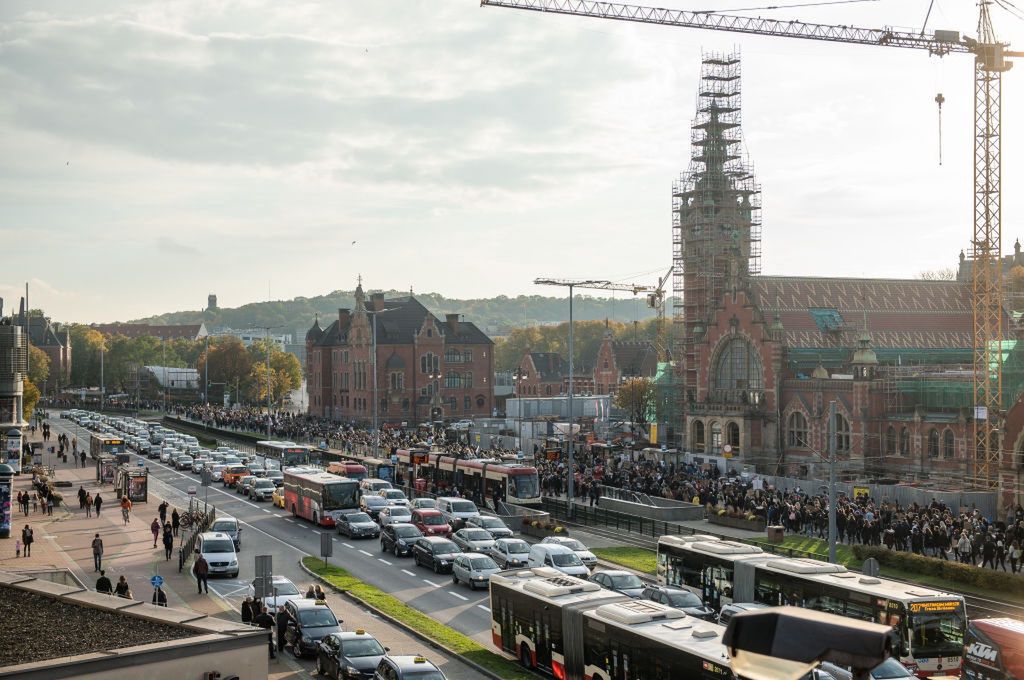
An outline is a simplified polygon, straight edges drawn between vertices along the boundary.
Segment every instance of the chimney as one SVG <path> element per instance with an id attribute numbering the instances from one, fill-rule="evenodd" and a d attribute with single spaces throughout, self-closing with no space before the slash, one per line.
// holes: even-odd
<path id="1" fill-rule="evenodd" d="M 338 311 L 339 327 L 344 328 L 348 327 L 350 321 L 351 313 L 350 309 L 346 308 L 339 308 Z"/>
<path id="2" fill-rule="evenodd" d="M 446 317 L 446 323 L 453 333 L 457 333 L 458 329 L 459 317 L 460 315 L 456 313 L 450 313 L 445 315 Z"/>
<path id="3" fill-rule="evenodd" d="M 384 293 L 372 293 L 370 303 L 371 301 L 371 310 L 377 312 L 384 310 L 384 301 L 385 297 Z"/>

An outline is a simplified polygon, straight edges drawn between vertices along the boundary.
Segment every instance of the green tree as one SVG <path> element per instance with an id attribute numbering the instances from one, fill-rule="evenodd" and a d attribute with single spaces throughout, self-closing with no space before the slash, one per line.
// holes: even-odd
<path id="1" fill-rule="evenodd" d="M 71 385 L 79 387 L 91 387 L 100 385 L 100 353 L 106 346 L 105 337 L 98 331 L 85 325 L 79 324 L 71 324 L 70 333 L 72 350 L 71 379 Z"/>
<path id="2" fill-rule="evenodd" d="M 35 407 L 41 395 L 38 387 L 29 379 L 23 380 L 23 418 L 27 421 L 31 421 Z"/>
<path id="3" fill-rule="evenodd" d="M 50 369 L 50 360 L 48 355 L 42 350 L 37 347 L 29 345 L 29 370 L 28 377 L 34 384 L 39 385 L 44 384 L 49 377 Z"/>
<path id="4" fill-rule="evenodd" d="M 259 402 L 266 401 L 266 377 L 267 347 L 270 346 L 271 398 L 276 403 L 280 403 L 288 393 L 301 387 L 302 369 L 296 357 L 279 349 L 275 342 L 268 340 L 261 340 L 251 344 L 248 350 L 252 363 L 249 377 L 250 383 L 247 392 Z"/>
<path id="5" fill-rule="evenodd" d="M 657 401 L 655 387 L 653 381 L 647 378 L 632 378 L 621 385 L 615 395 L 615 405 L 628 413 L 631 421 L 637 424 L 647 424 L 654 415 Z"/>
<path id="6" fill-rule="evenodd" d="M 235 385 L 244 385 L 250 378 L 253 362 L 252 356 L 247 350 L 239 338 L 231 336 L 224 336 L 211 341 L 208 356 L 205 348 L 196 365 L 201 379 L 205 379 L 207 362 L 209 360 L 209 379 L 211 383 L 222 383 L 229 389 L 233 390 Z"/>

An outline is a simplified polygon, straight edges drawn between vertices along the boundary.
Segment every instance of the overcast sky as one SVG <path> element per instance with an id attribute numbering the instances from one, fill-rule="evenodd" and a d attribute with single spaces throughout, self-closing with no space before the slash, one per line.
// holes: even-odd
<path id="1" fill-rule="evenodd" d="M 455 297 L 558 292 L 531 285 L 538 275 L 653 281 L 671 265 L 671 183 L 688 165 L 701 50 L 742 50 L 745 143 L 764 191 L 763 272 L 768 274 L 911 277 L 921 270 L 953 266 L 972 229 L 972 57 L 957 54 L 940 60 L 925 53 L 648 26 L 480 7 L 476 0 L 333 0 L 322 2 L 254 0 L 3 0 L 0 10 L 0 230 L 7 256 L 0 287 L 9 308 L 30 280 L 31 302 L 61 320 L 106 321 L 203 306 L 212 291 L 223 307 L 352 288 L 360 272 L 368 288 L 434 291 Z M 1024 63 L 1004 77 L 1004 251 L 1024 229 Z M 777 18 L 868 26 L 921 26 L 929 0 L 885 1 L 751 13 Z M 936 0 L 929 26 L 977 33 L 974 1 Z M 995 9 L 997 34 L 1024 49 L 1024 21 Z M 759 3 L 669 0 L 657 4 L 693 9 L 749 7 Z M 943 92 L 944 165 L 938 166 L 937 93 Z"/>

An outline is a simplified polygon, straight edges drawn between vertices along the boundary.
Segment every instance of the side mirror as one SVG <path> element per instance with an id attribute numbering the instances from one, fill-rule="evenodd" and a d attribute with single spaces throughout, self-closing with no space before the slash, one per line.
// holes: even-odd
<path id="1" fill-rule="evenodd" d="M 390 648 L 388 647 L 384 647 L 385 652 L 390 652 Z"/>

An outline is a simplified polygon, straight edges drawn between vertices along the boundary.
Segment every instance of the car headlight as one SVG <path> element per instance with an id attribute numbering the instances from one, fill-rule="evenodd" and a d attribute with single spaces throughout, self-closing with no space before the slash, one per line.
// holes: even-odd
<path id="1" fill-rule="evenodd" d="M 344 666 L 343 672 L 347 675 L 354 677 L 360 677 L 361 673 L 358 669 L 352 666 Z"/>
<path id="2" fill-rule="evenodd" d="M 443 566 L 448 564 L 447 560 L 440 560 L 439 563 Z"/>
<path id="3" fill-rule="evenodd" d="M 229 564 L 229 566 L 237 566 L 237 560 L 231 560 Z"/>
<path id="4" fill-rule="evenodd" d="M 403 547 L 404 547 L 407 545 L 404 539 L 397 539 L 397 544 Z"/>
<path id="5" fill-rule="evenodd" d="M 311 645 L 313 641 L 309 636 L 303 635 L 301 639 L 302 643 L 306 645 Z"/>

